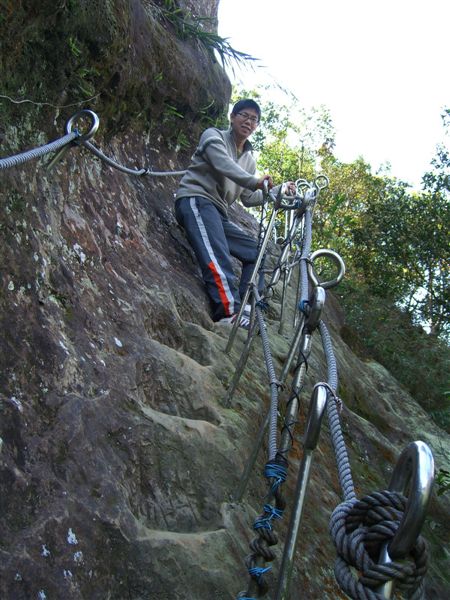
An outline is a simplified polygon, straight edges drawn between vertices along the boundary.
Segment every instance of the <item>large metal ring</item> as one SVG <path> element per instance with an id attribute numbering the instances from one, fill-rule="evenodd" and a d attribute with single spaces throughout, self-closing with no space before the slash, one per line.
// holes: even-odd
<path id="1" fill-rule="evenodd" d="M 319 175 L 315 178 L 314 183 L 317 189 L 320 190 L 325 189 L 329 184 L 329 180 L 327 176 L 322 174 L 323 175 Z"/>
<path id="2" fill-rule="evenodd" d="M 298 195 L 302 196 L 303 198 L 305 194 L 308 189 L 311 189 L 311 184 L 305 179 L 296 179 L 295 184 L 297 189 Z"/>
<path id="3" fill-rule="evenodd" d="M 389 556 L 393 559 L 406 557 L 414 545 L 421 530 L 426 514 L 427 506 L 431 496 L 432 487 L 434 480 L 434 460 L 430 448 L 423 441 L 416 441 L 409 444 L 401 454 L 394 469 L 389 486 L 389 490 L 400 492 L 408 497 L 406 509 L 398 528 L 388 547 Z"/>
<path id="4" fill-rule="evenodd" d="M 311 254 L 310 261 L 308 264 L 308 273 L 311 280 L 314 285 L 323 287 L 324 289 L 328 289 L 337 286 L 345 275 L 345 263 L 339 254 L 329 249 L 320 249 Z M 338 274 L 334 279 L 324 282 L 320 281 L 314 269 L 314 261 L 318 258 L 323 256 L 330 259 L 338 268 Z"/>
<path id="5" fill-rule="evenodd" d="M 89 109 L 82 109 L 76 113 L 66 122 L 65 126 L 65 130 L 66 134 L 72 133 L 72 127 L 80 117 L 85 116 L 89 117 L 91 121 L 91 126 L 88 132 L 82 134 L 77 138 L 77 142 L 87 141 L 93 137 L 97 131 L 99 126 L 99 118 L 96 113 Z"/>

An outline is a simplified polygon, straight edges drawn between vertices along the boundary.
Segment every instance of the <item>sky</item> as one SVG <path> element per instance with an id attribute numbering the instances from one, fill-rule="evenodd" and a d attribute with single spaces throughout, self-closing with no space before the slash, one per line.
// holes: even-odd
<path id="1" fill-rule="evenodd" d="M 330 112 L 336 133 L 335 157 L 344 162 L 350 162 L 361 156 L 371 164 L 373 173 L 389 161 L 392 175 L 419 189 L 422 175 L 428 170 L 437 145 L 445 140 L 441 117 L 444 107 L 450 107 L 450 0 L 219 0 L 219 34 L 230 42 L 232 47 L 260 59 L 254 68 L 227 70 L 232 81 L 248 89 L 258 84 L 278 84 L 293 92 L 303 108 L 324 105 Z"/>

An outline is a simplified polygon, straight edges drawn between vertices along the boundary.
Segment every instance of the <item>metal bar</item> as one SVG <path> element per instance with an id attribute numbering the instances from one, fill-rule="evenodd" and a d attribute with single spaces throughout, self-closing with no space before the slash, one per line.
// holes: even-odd
<path id="1" fill-rule="evenodd" d="M 302 332 L 304 324 L 305 316 L 303 313 L 300 315 L 300 319 L 298 323 L 292 340 L 289 348 L 288 353 L 279 378 L 280 382 L 283 383 L 286 381 L 291 365 L 301 340 Z"/>
<path id="2" fill-rule="evenodd" d="M 284 269 L 283 274 L 282 292 L 281 299 L 280 322 L 278 332 L 281 335 L 283 335 L 285 331 L 286 318 L 285 314 L 287 301 L 287 290 L 289 281 L 288 274 L 288 269 Z"/>
<path id="3" fill-rule="evenodd" d="M 313 452 L 317 446 L 320 433 L 321 425 L 327 401 L 327 389 L 323 386 L 319 385 L 314 388 L 309 409 L 304 440 L 304 451 L 301 463 L 293 502 L 294 508 L 292 513 L 288 530 L 288 535 L 285 543 L 277 589 L 276 600 L 288 600 L 293 567 L 293 562 L 297 544 L 300 525 L 306 494 L 309 478 Z"/>
<path id="4" fill-rule="evenodd" d="M 251 328 L 246 340 L 245 345 L 242 351 L 234 373 L 234 375 L 226 396 L 224 400 L 224 407 L 229 409 L 235 391 L 245 368 L 249 356 L 253 341 L 254 340 L 259 329 L 258 324 L 256 323 L 250 325 Z"/>
<path id="5" fill-rule="evenodd" d="M 249 480 L 257 459 L 258 454 L 262 445 L 264 437 L 270 418 L 270 411 L 268 411 L 258 433 L 257 439 L 250 456 L 246 464 L 237 489 L 231 498 L 235 502 L 240 502 L 242 499 L 246 490 Z"/>
<path id="6" fill-rule="evenodd" d="M 233 325 L 225 351 L 227 354 L 231 351 L 239 324 L 239 322 L 249 298 L 252 289 L 257 286 L 257 281 L 261 264 L 266 251 L 275 222 L 275 220 L 278 210 L 274 207 L 260 250 L 257 258 L 255 264 L 250 281 L 241 304 L 241 306 L 237 317 Z"/>
<path id="7" fill-rule="evenodd" d="M 291 395 L 285 415 L 284 424 L 279 449 L 279 453 L 284 456 L 289 452 L 292 442 L 292 430 L 296 421 L 299 405 L 298 395 L 304 383 L 307 367 L 307 360 L 311 351 L 311 334 L 304 333 L 300 344 L 301 350 L 301 354 L 303 361 L 297 371 L 293 381 Z"/>

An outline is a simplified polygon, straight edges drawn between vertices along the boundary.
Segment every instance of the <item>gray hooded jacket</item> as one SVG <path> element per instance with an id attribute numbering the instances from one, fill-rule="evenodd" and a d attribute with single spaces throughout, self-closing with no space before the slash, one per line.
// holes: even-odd
<path id="1" fill-rule="evenodd" d="M 255 176 L 256 164 L 252 154 L 252 146 L 248 139 L 245 143 L 243 153 L 238 157 L 235 141 L 231 130 L 221 130 L 214 128 L 209 128 L 203 132 L 189 168 L 181 180 L 179 188 L 176 194 L 176 198 L 196 196 L 201 196 L 208 199 L 215 204 L 222 213 L 227 216 L 229 206 L 239 198 L 245 206 L 257 206 L 263 204 L 263 195 L 261 190 L 255 190 L 259 178 Z"/>

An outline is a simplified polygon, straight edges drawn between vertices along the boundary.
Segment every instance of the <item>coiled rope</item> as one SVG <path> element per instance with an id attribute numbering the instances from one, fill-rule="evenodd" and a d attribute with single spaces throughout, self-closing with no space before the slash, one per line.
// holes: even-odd
<path id="1" fill-rule="evenodd" d="M 269 339 L 262 312 L 262 308 L 261 299 L 257 290 L 255 288 L 254 293 L 256 301 L 255 306 L 257 320 L 259 328 L 268 375 L 271 394 L 269 426 L 268 457 L 270 462 L 275 459 L 277 452 L 277 426 L 278 404 L 278 391 L 280 384 L 276 377 L 274 365 L 270 346 Z"/>
<path id="2" fill-rule="evenodd" d="M 385 595 L 376 591 L 381 585 L 394 580 L 397 589 L 407 594 L 408 598 L 416 600 L 424 599 L 424 579 L 427 569 L 428 555 L 427 548 L 422 536 L 418 537 L 406 560 L 378 564 L 381 547 L 393 539 L 407 506 L 407 499 L 399 493 L 385 490 L 365 496 L 359 501 L 353 500 L 342 503 L 333 512 L 330 523 L 330 531 L 336 547 L 338 555 L 335 565 L 335 577 L 342 590 L 352 598 L 360 600 L 385 600 Z M 355 576 L 355 570 L 360 574 Z"/>

